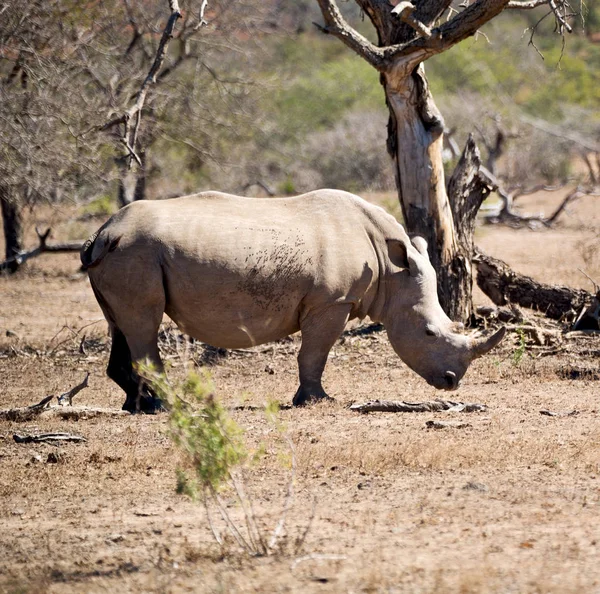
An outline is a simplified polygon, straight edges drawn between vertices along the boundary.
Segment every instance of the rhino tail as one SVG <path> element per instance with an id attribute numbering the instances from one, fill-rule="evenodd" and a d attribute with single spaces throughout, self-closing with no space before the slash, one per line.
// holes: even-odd
<path id="1" fill-rule="evenodd" d="M 108 253 L 114 251 L 118 245 L 121 237 L 119 236 L 109 241 L 105 240 L 100 250 L 94 258 L 93 256 L 93 252 L 100 233 L 101 229 L 92 235 L 84 244 L 80 253 L 80 258 L 83 268 L 86 270 L 97 266 Z"/>

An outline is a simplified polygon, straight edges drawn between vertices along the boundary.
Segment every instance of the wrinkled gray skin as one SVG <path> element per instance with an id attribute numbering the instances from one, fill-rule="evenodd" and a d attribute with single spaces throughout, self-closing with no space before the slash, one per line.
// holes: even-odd
<path id="1" fill-rule="evenodd" d="M 402 226 L 382 209 L 343 191 L 322 190 L 291 198 L 252 199 L 211 192 L 168 200 L 135 202 L 119 211 L 83 246 L 82 263 L 87 266 L 92 287 L 111 329 L 113 343 L 107 374 L 127 392 L 124 410 L 151 412 L 160 405 L 136 373 L 131 364 L 148 358 L 157 368 L 163 369 L 157 346 L 157 334 L 164 312 L 188 335 L 220 348 L 243 348 L 279 339 L 301 330 L 302 344 L 298 357 L 300 385 L 293 400 L 294 406 L 327 396 L 320 382 L 330 349 L 350 319 L 368 317 L 385 325 L 391 345 L 403 361 L 435 388 L 455 390 L 472 360 L 488 351 L 502 339 L 503 330 L 489 339 L 473 339 L 454 332 L 455 326 L 442 310 L 437 297 L 435 272 L 429 260 L 423 238 L 409 239 Z"/>

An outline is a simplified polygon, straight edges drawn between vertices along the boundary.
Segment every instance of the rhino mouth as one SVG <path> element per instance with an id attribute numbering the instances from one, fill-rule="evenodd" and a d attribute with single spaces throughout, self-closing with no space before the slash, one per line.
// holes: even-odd
<path id="1" fill-rule="evenodd" d="M 453 391 L 457 390 L 460 384 L 460 381 L 455 373 L 451 371 L 447 371 L 443 377 L 438 377 L 432 380 L 428 380 L 428 383 L 437 389 L 442 390 L 449 391 Z"/>

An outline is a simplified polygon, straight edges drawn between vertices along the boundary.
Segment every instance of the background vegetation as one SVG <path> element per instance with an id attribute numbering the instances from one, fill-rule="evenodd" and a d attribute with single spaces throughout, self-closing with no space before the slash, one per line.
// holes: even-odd
<path id="1" fill-rule="evenodd" d="M 320 20 L 316 1 L 265 3 L 239 2 L 239 14 L 222 10 L 227 3 L 210 3 L 216 10 L 206 16 L 211 23 L 193 38 L 192 57 L 181 64 L 182 46 L 173 42 L 165 66 L 174 70 L 158 84 L 145 110 L 141 133 L 146 145 L 146 192 L 153 198 L 213 189 L 244 193 L 259 191 L 253 184 L 261 182 L 277 193 L 294 193 L 325 186 L 358 192 L 390 190 L 394 185 L 385 146 L 387 114 L 376 72 L 334 40 L 318 32 L 311 22 Z M 36 44 L 39 64 L 30 62 L 24 73 L 30 78 L 29 87 L 13 74 L 19 55 L 10 44 L 10 31 L 5 30 L 0 60 L 3 105 L 0 132 L 3 140 L 2 176 L 15 184 L 28 180 L 24 192 L 29 202 L 71 200 L 88 203 L 99 199 L 104 213 L 107 199 L 116 203 L 120 178 L 114 136 L 94 130 L 123 109 L 145 76 L 167 14 L 166 7 L 149 2 L 95 5 L 91 12 L 64 1 L 51 4 L 26 31 L 28 44 Z M 563 49 L 548 20 L 536 25 L 543 13 L 510 11 L 491 22 L 480 35 L 427 62 L 432 90 L 459 147 L 471 132 L 475 134 L 485 158 L 485 139 L 490 143 L 499 127 L 510 137 L 508 146 L 498 172 L 515 185 L 553 182 L 585 173 L 577 164 L 584 142 L 596 143 L 600 135 L 600 8 L 588 7 L 585 28 L 579 27 Z M 129 20 L 132 14 L 147 27 L 138 53 L 125 51 L 133 37 Z M 356 26 L 369 35 L 369 26 L 352 2 L 343 8 Z M 103 28 L 90 43 L 79 46 L 74 42 L 101 23 Z M 103 84 L 115 91 L 108 98 L 98 91 Z M 28 117 L 18 119 L 26 101 Z M 123 10 L 129 4 L 134 13 Z"/>

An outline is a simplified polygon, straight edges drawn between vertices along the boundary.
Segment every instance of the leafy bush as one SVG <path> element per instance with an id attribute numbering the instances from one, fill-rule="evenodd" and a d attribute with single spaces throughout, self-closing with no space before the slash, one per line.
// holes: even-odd
<path id="1" fill-rule="evenodd" d="M 82 208 L 82 214 L 89 216 L 108 216 L 115 212 L 116 208 L 114 199 L 110 195 L 106 194 L 97 198 L 90 202 Z"/>
<path id="2" fill-rule="evenodd" d="M 191 373 L 181 387 L 182 397 L 177 397 L 167 391 L 169 398 L 170 414 L 169 418 L 170 434 L 174 442 L 184 453 L 191 464 L 194 474 L 190 475 L 183 470 L 178 471 L 178 492 L 183 493 L 195 500 L 205 492 L 216 493 L 227 483 L 234 468 L 244 462 L 248 455 L 243 441 L 241 428 L 232 420 L 214 395 L 214 388 L 209 379 L 202 379 L 197 375 Z M 191 413 L 191 404 L 196 405 Z"/>

